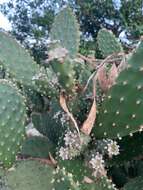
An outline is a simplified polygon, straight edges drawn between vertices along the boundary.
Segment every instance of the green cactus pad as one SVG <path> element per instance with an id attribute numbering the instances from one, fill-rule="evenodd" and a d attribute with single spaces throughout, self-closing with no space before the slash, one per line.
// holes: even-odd
<path id="1" fill-rule="evenodd" d="M 81 189 L 84 190 L 117 190 L 114 185 L 114 184 L 111 183 L 113 182 L 105 177 L 104 177 L 100 179 L 99 178 L 96 182 L 89 184 L 83 184 Z"/>
<path id="2" fill-rule="evenodd" d="M 56 75 L 52 69 L 52 68 L 48 67 L 50 68 L 43 69 L 45 68 L 40 68 L 40 69 L 39 73 L 35 76 L 33 77 L 33 81 L 34 81 L 37 87 L 37 91 L 46 96 L 57 96 L 59 92 L 58 87 L 59 89 L 59 86 L 58 79 Z"/>
<path id="3" fill-rule="evenodd" d="M 71 173 L 67 172 L 66 171 L 64 168 L 60 169 L 61 168 L 57 168 L 55 174 L 53 182 L 53 186 L 54 188 L 52 189 L 57 190 L 81 190 L 79 186 L 79 182 L 77 181 L 76 183 L 73 179 L 73 175 Z"/>
<path id="4" fill-rule="evenodd" d="M 68 92 L 72 92 L 70 91 L 75 90 L 73 88 L 75 84 L 75 73 L 73 68 L 73 64 L 72 60 L 68 59 L 63 62 L 65 63 L 60 63 L 59 61 L 55 60 L 52 61 L 51 65 L 54 71 L 57 75 L 59 82 L 63 88 L 67 90 Z"/>
<path id="5" fill-rule="evenodd" d="M 75 181 L 79 181 L 79 182 L 83 181 L 85 176 L 90 177 L 91 177 L 91 170 L 85 166 L 85 163 L 83 159 L 79 158 L 78 158 L 74 160 L 64 160 L 66 161 L 60 160 L 58 163 L 59 167 L 61 168 L 65 168 L 66 171 L 73 174 L 73 178 Z"/>
<path id="6" fill-rule="evenodd" d="M 137 132 L 138 133 L 134 133 L 133 136 L 126 136 L 122 138 L 123 139 L 118 142 L 118 143 L 120 147 L 121 151 L 120 154 L 114 157 L 113 158 L 113 159 L 109 161 L 109 164 L 113 165 L 120 164 L 120 165 L 126 163 L 124 162 L 130 161 L 137 157 L 142 155 L 143 153 L 143 133 Z"/>
<path id="7" fill-rule="evenodd" d="M 52 143 L 46 138 L 45 137 L 41 137 L 35 136 L 36 137 L 31 137 L 25 140 L 25 141 L 22 146 L 21 155 L 25 156 L 41 158 L 48 158 L 50 152 L 53 155 L 56 150 L 56 149 Z"/>
<path id="8" fill-rule="evenodd" d="M 43 96 L 35 90 L 27 88 L 28 87 L 24 87 L 22 92 L 26 99 L 26 104 L 30 111 L 31 110 L 35 112 L 38 112 L 43 111 L 44 103 Z"/>
<path id="9" fill-rule="evenodd" d="M 5 175 L 6 173 L 4 169 L 0 168 L 0 190 L 12 190 L 8 187 L 6 177 Z"/>
<path id="10" fill-rule="evenodd" d="M 118 53 L 123 51 L 121 44 L 118 41 L 112 32 L 107 30 L 108 29 L 101 29 L 98 34 L 97 39 L 98 47 L 101 52 L 101 53 L 104 58 L 114 53 Z"/>
<path id="11" fill-rule="evenodd" d="M 139 46 L 128 61 L 128 67 L 122 71 L 116 81 L 116 83 L 109 91 L 100 109 L 98 117 L 97 122 L 93 130 L 94 133 L 97 138 L 102 138 L 104 137 L 113 138 L 125 136 L 138 131 L 142 130 L 143 122 L 142 111 L 143 113 L 143 92 L 142 94 L 143 88 L 143 61 L 142 63 L 143 55 L 143 42 L 141 42 Z"/>
<path id="12" fill-rule="evenodd" d="M 127 183 L 124 187 L 123 190 L 143 190 L 143 177 L 139 177 L 137 178 L 136 178 Z"/>
<path id="13" fill-rule="evenodd" d="M 0 130 L 0 160 L 5 167 L 10 167 L 15 160 L 16 155 L 19 150 L 25 134 L 24 123 L 25 125 L 26 115 L 26 108 L 24 102 L 25 101 L 16 88 L 9 82 L 5 80 L 0 80 Z"/>
<path id="14" fill-rule="evenodd" d="M 72 11 L 68 6 L 67 8 L 65 8 L 56 16 L 55 21 L 51 30 L 51 35 L 50 35 L 52 40 L 59 40 L 62 47 L 66 48 L 68 50 L 70 57 L 76 57 L 77 53 L 78 53 L 80 37 L 79 32 L 79 27 L 75 16 Z"/>
<path id="15" fill-rule="evenodd" d="M 34 125 L 35 128 L 42 134 L 48 137 L 48 139 L 52 142 L 57 144 L 59 140 L 63 135 L 65 131 L 66 129 L 67 131 L 67 124 L 66 126 L 64 122 L 62 126 L 62 116 L 64 112 L 62 110 L 58 102 L 58 101 L 53 99 L 50 105 L 49 111 L 40 113 L 32 113 L 32 121 Z"/>
<path id="16" fill-rule="evenodd" d="M 52 186 L 51 182 L 53 178 L 53 168 L 47 165 L 45 165 L 37 161 L 32 161 L 22 161 L 18 162 L 14 170 L 8 171 L 6 177 L 7 175 L 7 183 L 11 190 L 40 190 L 38 189 L 47 190 L 52 190 L 53 184 Z"/>
<path id="17" fill-rule="evenodd" d="M 20 83 L 27 85 L 33 85 L 32 82 L 32 77 L 38 73 L 39 68 L 38 66 L 33 60 L 30 56 L 28 52 L 14 39 L 8 34 L 4 33 L 5 32 L 0 32 L 0 61 L 9 74 Z"/>

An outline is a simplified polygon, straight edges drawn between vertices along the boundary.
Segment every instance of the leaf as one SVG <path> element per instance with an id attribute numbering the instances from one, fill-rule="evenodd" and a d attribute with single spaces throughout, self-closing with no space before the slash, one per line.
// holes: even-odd
<path id="1" fill-rule="evenodd" d="M 60 94 L 60 104 L 63 109 L 67 114 L 73 123 L 79 134 L 79 129 L 77 123 L 72 114 L 73 113 L 70 113 L 66 104 L 66 100 L 63 94 Z"/>
<path id="2" fill-rule="evenodd" d="M 99 68 L 97 75 L 99 76 L 97 76 L 99 84 L 101 88 L 104 92 L 107 92 L 108 88 L 108 79 L 106 74 L 106 70 L 105 66 L 101 66 L 103 67 Z"/>
<path id="3" fill-rule="evenodd" d="M 109 89 L 112 85 L 113 87 L 113 85 L 115 82 L 115 81 L 118 76 L 118 70 L 115 64 L 113 64 L 109 72 L 108 81 L 108 87 Z"/>
<path id="4" fill-rule="evenodd" d="M 81 130 L 84 134 L 89 135 L 91 132 L 92 128 L 93 128 L 96 117 L 96 104 L 95 97 L 91 108 L 91 109 L 87 118 L 84 122 L 81 128 Z"/>
<path id="5" fill-rule="evenodd" d="M 97 76 L 95 76 L 93 80 L 93 96 L 94 98 L 93 103 L 91 109 L 87 118 L 84 122 L 81 128 L 81 130 L 84 134 L 88 135 L 90 134 L 95 122 L 96 118 L 96 102 L 95 98 L 96 96 L 96 86 Z"/>

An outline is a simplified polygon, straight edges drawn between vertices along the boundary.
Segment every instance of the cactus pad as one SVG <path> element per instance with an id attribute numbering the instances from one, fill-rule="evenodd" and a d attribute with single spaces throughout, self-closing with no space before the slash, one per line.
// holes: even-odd
<path id="1" fill-rule="evenodd" d="M 114 184 L 111 183 L 113 182 L 105 177 L 104 177 L 100 179 L 95 182 L 94 182 L 90 184 L 83 184 L 81 189 L 84 190 L 118 190 L 116 189 Z"/>
<path id="2" fill-rule="evenodd" d="M 26 108 L 24 104 L 24 99 L 20 94 L 16 88 L 11 85 L 8 81 L 4 80 L 0 80 L 0 130 L 0 162 L 6 167 L 10 167 L 15 160 L 15 159 L 17 152 L 18 152 L 25 133 L 24 125 L 26 118 Z"/>
<path id="3" fill-rule="evenodd" d="M 70 57 L 75 57 L 78 52 L 80 38 L 79 35 L 79 27 L 76 18 L 72 12 L 72 10 L 68 7 L 66 8 L 65 8 L 56 16 L 55 21 L 52 28 L 51 33 L 51 38 L 52 40 L 56 40 L 60 41 L 61 46 L 67 49 L 69 53 Z"/>
<path id="4" fill-rule="evenodd" d="M 53 144 L 46 138 L 45 137 L 41 137 L 35 136 L 36 137 L 31 137 L 25 140 L 25 142 L 24 142 L 22 147 L 21 154 L 24 156 L 34 157 L 41 158 L 48 158 L 50 152 L 53 156 L 54 151 L 55 153 L 55 148 Z"/>
<path id="5" fill-rule="evenodd" d="M 53 178 L 53 168 L 47 165 L 42 165 L 44 164 L 37 162 L 39 161 L 20 161 L 16 166 L 16 167 L 14 170 L 10 171 L 7 172 L 7 183 L 11 190 L 40 190 L 38 189 L 47 190 L 52 190 L 52 186 L 51 182 Z"/>
<path id="6" fill-rule="evenodd" d="M 101 52 L 102 56 L 105 57 L 114 53 L 118 53 L 122 51 L 123 51 L 121 44 L 118 41 L 112 32 L 107 30 L 108 29 L 101 29 L 98 34 L 97 39 L 98 47 Z"/>
<path id="7" fill-rule="evenodd" d="M 63 88 L 70 92 L 71 91 L 72 91 L 75 84 L 75 73 L 73 68 L 73 64 L 72 60 L 65 60 L 65 62 L 63 63 L 61 63 L 56 60 L 54 60 L 51 64 L 52 67 L 54 71 L 57 75 L 59 82 Z"/>
<path id="8" fill-rule="evenodd" d="M 137 178 L 136 178 L 127 183 L 123 189 L 124 190 L 143 190 L 143 177 L 139 177 Z"/>
<path id="9" fill-rule="evenodd" d="M 66 122 L 64 115 L 63 115 L 64 113 L 61 108 L 58 101 L 53 99 L 53 100 L 50 105 L 49 111 L 41 113 L 33 113 L 32 116 L 32 120 L 35 128 L 42 134 L 48 137 L 48 139 L 52 142 L 57 144 L 59 140 L 63 135 L 65 131 L 66 129 L 67 131 L 67 126 L 65 122 Z"/>
<path id="10" fill-rule="evenodd" d="M 15 40 L 9 35 L 3 32 L 0 32 L 0 62 L 2 63 L 4 67 L 11 76 L 19 82 L 23 84 L 30 85 L 28 86 L 32 85 L 32 77 L 38 73 L 39 68 L 33 60 L 25 49 Z"/>
<path id="11" fill-rule="evenodd" d="M 67 189 L 74 190 L 80 190 L 79 184 L 78 181 L 76 183 L 73 179 L 73 175 L 71 173 L 67 172 L 66 171 L 63 167 L 62 169 L 59 168 L 56 169 L 54 180 L 53 183 L 54 188 L 52 189 L 57 190 L 69 190 Z"/>
<path id="12" fill-rule="evenodd" d="M 77 159 L 65 161 L 61 160 L 58 163 L 60 168 L 65 168 L 66 171 L 70 173 L 70 171 L 73 175 L 73 179 L 76 181 L 83 181 L 85 176 L 91 177 L 91 170 L 87 167 L 85 165 L 84 159 L 83 161 L 79 156 Z"/>
<path id="13" fill-rule="evenodd" d="M 142 75 L 143 71 L 143 61 L 142 63 L 143 55 L 143 41 L 142 41 L 139 46 L 128 61 L 128 67 L 122 71 L 116 81 L 116 83 L 109 91 L 106 98 L 105 99 L 99 112 L 99 114 L 97 124 L 94 128 L 94 133 L 97 138 L 107 137 L 112 138 L 120 137 L 125 136 L 140 130 L 142 131 L 143 121 L 142 113 L 143 111 L 143 92 L 142 94 L 143 86 L 143 79 Z"/>

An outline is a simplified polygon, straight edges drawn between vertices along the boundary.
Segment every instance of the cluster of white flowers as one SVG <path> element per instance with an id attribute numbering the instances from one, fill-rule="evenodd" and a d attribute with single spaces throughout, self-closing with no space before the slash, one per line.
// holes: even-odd
<path id="1" fill-rule="evenodd" d="M 119 154 L 119 146 L 116 141 L 114 141 L 110 139 L 105 139 L 101 140 L 98 140 L 96 143 L 96 151 L 101 153 L 103 155 L 108 154 L 109 157 L 112 158 L 110 157 L 115 156 Z"/>
<path id="2" fill-rule="evenodd" d="M 63 159 L 61 160 L 66 160 L 70 159 L 69 150 L 68 148 L 61 147 L 59 151 L 59 156 Z"/>
<path id="3" fill-rule="evenodd" d="M 115 156 L 119 154 L 119 146 L 116 141 L 110 140 L 111 141 L 107 144 L 107 148 L 108 154 L 110 158 L 115 155 Z"/>
<path id="4" fill-rule="evenodd" d="M 58 124 L 59 120 L 60 120 L 62 126 L 66 125 L 64 124 L 68 122 L 66 121 L 69 121 L 69 117 L 65 112 L 59 111 L 54 114 L 53 119 L 55 119 Z"/>
<path id="5" fill-rule="evenodd" d="M 65 147 L 61 147 L 59 151 L 59 155 L 62 159 L 63 160 L 70 160 L 74 157 L 80 154 L 81 147 L 82 147 L 81 143 L 80 138 L 77 132 L 75 131 L 71 132 L 73 131 L 67 131 L 67 132 L 64 137 Z"/>
<path id="6" fill-rule="evenodd" d="M 73 131 L 68 131 L 65 135 L 64 137 L 65 145 L 70 147 L 75 146 L 79 147 L 77 146 L 79 146 L 79 141 L 80 141 L 78 133 L 76 131 L 72 132 Z"/>
<path id="7" fill-rule="evenodd" d="M 102 154 L 101 155 L 98 151 L 95 155 L 92 155 L 92 157 L 90 161 L 89 162 L 90 165 L 93 170 L 93 176 L 97 178 L 99 178 L 106 175 L 105 165 Z"/>
<path id="8" fill-rule="evenodd" d="M 80 134 L 80 137 L 78 133 L 78 132 L 74 130 L 75 131 L 69 131 L 71 130 L 67 131 L 64 137 L 65 146 L 60 148 L 59 152 L 59 156 L 64 160 L 70 159 L 68 160 L 70 160 L 75 157 L 79 155 L 80 155 L 80 154 L 84 148 L 88 143 L 90 139 L 91 138 L 88 138 L 82 134 Z"/>

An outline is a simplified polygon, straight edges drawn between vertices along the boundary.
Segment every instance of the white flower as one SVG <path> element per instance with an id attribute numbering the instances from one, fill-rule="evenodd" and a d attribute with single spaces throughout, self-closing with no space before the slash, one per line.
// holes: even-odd
<path id="1" fill-rule="evenodd" d="M 111 140 L 110 143 L 107 144 L 107 149 L 109 157 L 112 157 L 114 155 L 118 155 L 119 153 L 119 146 L 116 141 Z"/>
<path id="2" fill-rule="evenodd" d="M 78 132 L 73 132 L 69 131 L 65 134 L 64 138 L 65 144 L 66 146 L 70 146 L 71 147 L 76 145 L 80 143 L 78 143 L 79 141 L 79 137 L 77 133 Z"/>
<path id="3" fill-rule="evenodd" d="M 97 154 L 96 153 L 95 157 L 92 158 L 89 163 L 90 163 L 93 169 L 99 169 L 102 165 L 103 167 L 104 162 L 103 157 L 101 154 L 100 155 L 98 151 Z"/>
<path id="4" fill-rule="evenodd" d="M 93 176 L 97 177 L 98 178 L 105 175 L 106 174 L 104 160 L 103 161 L 103 156 L 97 152 L 95 156 L 89 161 L 89 163 L 91 166 L 93 170 Z"/>
<path id="5" fill-rule="evenodd" d="M 59 151 L 59 155 L 62 159 L 63 160 L 68 160 L 69 158 L 69 149 L 67 148 L 61 147 Z"/>
<path id="6" fill-rule="evenodd" d="M 58 111 L 58 113 L 57 111 L 53 117 L 53 119 L 58 119 L 61 114 L 61 111 Z"/>
<path id="7" fill-rule="evenodd" d="M 66 122 L 67 124 L 68 119 L 69 119 L 67 114 L 61 111 L 58 111 L 58 113 L 57 111 L 53 117 L 53 119 L 55 119 L 58 124 L 59 120 L 60 119 L 61 124 L 63 127 Z"/>

